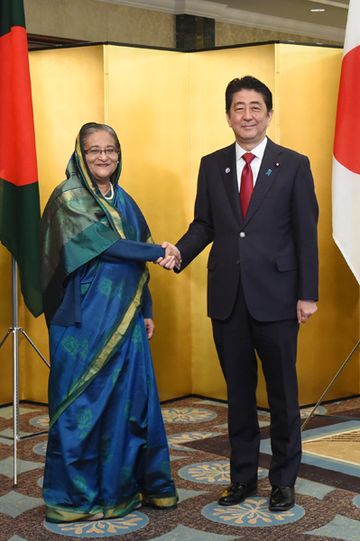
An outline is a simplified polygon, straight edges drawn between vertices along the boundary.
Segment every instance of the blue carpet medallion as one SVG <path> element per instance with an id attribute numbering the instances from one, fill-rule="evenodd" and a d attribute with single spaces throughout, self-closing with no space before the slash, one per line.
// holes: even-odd
<path id="1" fill-rule="evenodd" d="M 204 507 L 201 512 L 204 517 L 211 521 L 230 526 L 245 527 L 267 527 L 287 524 L 295 522 L 301 519 L 305 513 L 304 509 L 300 506 L 296 505 L 291 509 L 285 512 L 279 513 L 273 513 L 268 510 L 268 498 L 259 497 L 247 498 L 243 503 L 233 506 L 226 507 L 218 505 L 217 503 L 212 503 Z"/>
<path id="2" fill-rule="evenodd" d="M 103 538 L 122 535 L 131 533 L 145 527 L 149 521 L 148 517 L 144 514 L 137 511 L 122 518 L 108 520 L 88 521 L 68 523 L 52 523 L 45 521 L 44 523 L 44 527 L 51 532 L 59 535 L 77 538 Z"/>
<path id="3" fill-rule="evenodd" d="M 195 463 L 182 467 L 178 472 L 179 476 L 184 479 L 196 483 L 217 484 L 226 485 L 230 483 L 230 465 L 228 460 L 216 460 L 207 462 Z M 258 478 L 260 479 L 266 477 L 267 473 L 266 469 L 259 468 L 258 473 Z"/>

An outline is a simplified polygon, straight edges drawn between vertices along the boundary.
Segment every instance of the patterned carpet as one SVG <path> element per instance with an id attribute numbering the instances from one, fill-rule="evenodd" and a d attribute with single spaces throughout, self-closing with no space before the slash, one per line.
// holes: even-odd
<path id="1" fill-rule="evenodd" d="M 267 478 L 270 451 L 269 432 L 269 415 L 266 411 L 259 412 L 262 436 L 258 494 L 240 505 L 228 508 L 218 506 L 216 501 L 220 492 L 229 482 L 228 446 L 226 421 L 227 413 L 226 404 L 193 397 L 164 404 L 162 408 L 170 446 L 173 472 L 180 498 L 177 510 L 159 511 L 144 507 L 122 519 L 106 520 L 58 525 L 45 522 L 41 488 L 46 441 L 46 435 L 21 440 L 18 445 L 18 485 L 14 489 L 12 478 L 12 407 L 0 407 L 0 541 L 50 541 L 72 539 L 87 540 L 105 538 L 109 540 L 136 541 L 259 541 L 322 541 L 331 540 L 360 541 L 360 398 L 325 405 L 320 408 L 303 433 L 304 450 L 300 476 L 296 485 L 297 505 L 287 513 L 273 514 L 267 510 L 267 500 L 270 488 Z M 22 436 L 48 428 L 46 407 L 24 403 L 21 407 L 20 423 Z M 303 410 L 302 414 L 305 418 L 311 410 Z"/>

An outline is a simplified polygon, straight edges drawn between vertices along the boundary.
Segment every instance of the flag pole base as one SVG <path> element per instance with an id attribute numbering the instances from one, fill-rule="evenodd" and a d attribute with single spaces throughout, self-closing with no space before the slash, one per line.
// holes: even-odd
<path id="1" fill-rule="evenodd" d="M 12 327 L 10 327 L 0 343 L 0 349 L 11 334 L 12 336 L 12 348 L 13 370 L 13 436 L 10 438 L 13 442 L 13 484 L 16 488 L 18 475 L 17 462 L 18 441 L 41 435 L 47 433 L 47 431 L 32 433 L 22 437 L 19 432 L 19 335 L 22 334 L 44 363 L 50 368 L 50 365 L 46 359 L 32 340 L 23 328 L 18 326 L 18 288 L 17 263 L 12 255 Z"/>
<path id="2" fill-rule="evenodd" d="M 348 364 L 350 361 L 353 355 L 359 346 L 360 342 L 359 338 L 356 344 L 355 344 L 350 352 L 334 376 L 321 395 L 319 399 L 311 411 L 309 415 L 305 420 L 301 426 L 301 431 L 303 431 L 313 415 L 319 406 L 322 402 L 325 396 L 331 388 L 339 376 Z"/>

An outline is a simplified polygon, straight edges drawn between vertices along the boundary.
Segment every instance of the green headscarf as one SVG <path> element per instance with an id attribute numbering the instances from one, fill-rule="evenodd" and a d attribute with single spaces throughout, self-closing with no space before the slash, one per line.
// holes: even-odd
<path id="1" fill-rule="evenodd" d="M 89 123 L 82 127 L 76 140 L 75 149 L 68 163 L 66 170 L 67 180 L 63 181 L 53 192 L 47 204 L 42 217 L 41 226 L 42 272 L 42 286 L 45 315 L 53 314 L 63 298 L 64 290 L 64 280 L 73 272 L 99 255 L 121 238 L 125 238 L 121 217 L 116 209 L 101 196 L 96 184 L 89 171 L 81 143 L 80 136 L 86 127 L 94 127 L 99 130 L 110 128 L 105 125 Z M 119 144 L 119 162 L 116 169 L 111 178 L 112 185 L 117 186 L 121 171 L 121 153 Z"/>

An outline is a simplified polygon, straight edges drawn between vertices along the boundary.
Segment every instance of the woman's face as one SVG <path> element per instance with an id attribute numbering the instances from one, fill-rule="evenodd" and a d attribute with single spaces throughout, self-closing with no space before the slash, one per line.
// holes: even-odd
<path id="1" fill-rule="evenodd" d="M 98 184 L 105 184 L 109 182 L 111 176 L 117 168 L 118 162 L 118 153 L 115 141 L 112 136 L 106 131 L 101 130 L 88 135 L 84 142 L 85 160 L 93 177 Z"/>

